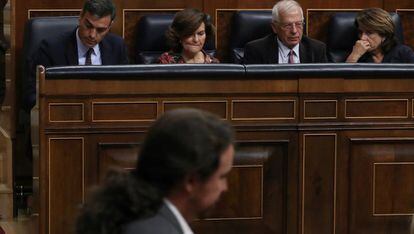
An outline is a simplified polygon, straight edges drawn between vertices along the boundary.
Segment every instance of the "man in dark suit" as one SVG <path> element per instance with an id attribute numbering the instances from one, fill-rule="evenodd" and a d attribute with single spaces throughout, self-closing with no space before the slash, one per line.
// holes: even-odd
<path id="1" fill-rule="evenodd" d="M 267 64 L 290 63 L 323 63 L 327 62 L 326 51 L 326 47 L 324 43 L 310 38 L 303 35 L 304 22 L 303 11 L 299 3 L 293 0 L 282 0 L 275 4 L 272 11 L 272 21 L 271 26 L 274 33 L 267 36 L 250 42 L 245 46 L 244 53 L 244 64 Z"/>
<path id="2" fill-rule="evenodd" d="M 82 65 L 106 65 L 127 64 L 128 62 L 126 47 L 122 38 L 114 34 L 109 33 L 112 24 L 115 17 L 115 7 L 111 0 L 86 0 L 79 18 L 79 26 L 70 31 L 62 33 L 61 35 L 55 38 L 49 38 L 42 41 L 36 54 L 35 53 L 34 61 L 29 80 L 26 85 L 26 104 L 30 109 L 35 105 L 36 95 L 36 85 L 35 66 L 42 65 L 46 67 L 55 66 Z"/>
<path id="3" fill-rule="evenodd" d="M 140 151 L 134 173 L 111 172 L 107 177 L 106 181 L 86 203 L 78 219 L 76 229 L 78 234 L 122 233 L 127 234 L 189 234 L 193 233 L 188 223 L 199 217 L 210 207 L 217 202 L 221 194 L 227 190 L 227 178 L 232 168 L 234 155 L 233 138 L 233 132 L 231 126 L 215 115 L 197 109 L 177 109 L 167 112 L 156 121 L 148 131 L 145 141 L 140 147 Z"/>

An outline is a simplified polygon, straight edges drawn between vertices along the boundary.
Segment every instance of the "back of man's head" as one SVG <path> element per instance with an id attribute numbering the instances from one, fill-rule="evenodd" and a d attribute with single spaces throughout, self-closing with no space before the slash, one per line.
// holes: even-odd
<path id="1" fill-rule="evenodd" d="M 115 6 L 112 1 L 113 0 L 86 0 L 83 6 L 82 14 L 86 13 L 84 12 L 88 12 L 91 14 L 100 18 L 110 15 L 111 16 L 111 20 L 114 20 L 116 15 L 116 10 Z"/>
<path id="2" fill-rule="evenodd" d="M 183 181 L 185 177 L 191 174 L 198 176 L 201 180 L 205 180 L 216 171 L 219 165 L 221 155 L 233 142 L 233 137 L 232 130 L 229 124 L 212 114 L 203 111 L 192 109 L 181 109 L 168 112 L 161 117 L 151 128 L 143 145 L 138 159 L 136 171 L 138 177 L 148 182 L 158 189 L 162 195 L 166 195 L 173 189 Z"/>
<path id="3" fill-rule="evenodd" d="M 303 19 L 303 11 L 299 3 L 294 0 L 281 0 L 275 4 L 272 10 L 272 21 L 275 22 L 279 22 L 279 24 L 281 20 L 279 16 L 285 12 L 289 12 L 294 11 L 299 9 Z"/>

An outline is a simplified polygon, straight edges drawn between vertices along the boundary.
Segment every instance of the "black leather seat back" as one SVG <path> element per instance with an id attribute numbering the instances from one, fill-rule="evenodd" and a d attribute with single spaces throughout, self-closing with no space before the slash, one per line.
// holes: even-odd
<path id="1" fill-rule="evenodd" d="M 333 15 L 330 20 L 328 28 L 327 43 L 328 50 L 328 54 L 332 62 L 344 62 L 351 51 L 356 40 L 358 40 L 358 30 L 355 26 L 355 18 L 358 12 L 341 12 Z M 390 13 L 393 21 L 395 25 L 395 31 L 397 39 L 401 42 L 403 42 L 403 31 L 402 27 L 401 20 L 398 14 L 394 13 Z"/>
<path id="2" fill-rule="evenodd" d="M 38 17 L 28 20 L 25 26 L 23 44 L 23 52 L 22 56 L 23 60 L 22 82 L 24 93 L 23 108 L 30 109 L 35 103 L 35 97 L 29 96 L 27 88 L 28 82 L 31 71 L 34 67 L 33 63 L 34 55 L 38 49 L 41 41 L 47 38 L 54 38 L 66 32 L 74 30 L 78 24 L 79 16 L 58 16 L 56 17 Z"/>
<path id="3" fill-rule="evenodd" d="M 244 10 L 242 11 L 238 11 L 233 15 L 231 25 L 231 32 L 229 44 L 230 54 L 230 58 L 231 62 L 240 64 L 243 62 L 244 52 L 244 48 L 245 44 L 253 40 L 258 39 L 272 33 L 271 23 L 272 19 L 272 15 L 270 10 Z"/>
<path id="4" fill-rule="evenodd" d="M 34 52 L 38 49 L 40 43 L 43 39 L 55 37 L 67 31 L 74 30 L 78 23 L 79 16 L 61 16 L 59 17 L 40 17 L 31 19 L 27 22 L 25 26 L 24 37 L 23 54 L 27 56 L 27 55 L 32 56 Z"/>
<path id="5" fill-rule="evenodd" d="M 141 64 L 147 64 L 156 63 L 159 56 L 164 52 L 169 51 L 166 41 L 165 33 L 173 21 L 174 17 L 174 14 L 166 13 L 164 14 L 151 14 L 143 16 L 139 21 L 137 25 L 136 47 L 136 63 Z M 215 51 L 215 43 L 214 38 L 208 38 L 204 46 L 204 50 L 208 53 L 214 55 Z"/>

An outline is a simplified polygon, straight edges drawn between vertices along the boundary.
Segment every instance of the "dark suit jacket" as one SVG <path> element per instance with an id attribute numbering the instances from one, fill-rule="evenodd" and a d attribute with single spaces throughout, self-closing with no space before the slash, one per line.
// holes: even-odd
<path id="1" fill-rule="evenodd" d="M 36 99 L 36 65 L 42 65 L 46 67 L 57 66 L 63 66 L 78 65 L 78 57 L 76 37 L 76 29 L 71 31 L 63 33 L 58 37 L 45 39 L 40 44 L 39 48 L 32 59 L 27 60 L 32 61 L 29 65 L 30 70 L 30 74 L 27 81 L 25 81 L 25 100 L 24 104 L 29 106 L 24 108 L 30 110 L 35 105 Z M 122 38 L 109 32 L 99 44 L 100 48 L 102 63 L 104 65 L 128 64 L 127 50 L 124 42 Z"/>
<path id="2" fill-rule="evenodd" d="M 244 49 L 244 64 L 278 64 L 278 46 L 277 39 L 275 34 L 270 34 L 262 38 L 247 43 Z M 299 46 L 299 54 L 301 63 L 327 63 L 326 48 L 325 44 L 319 41 L 303 36 Z"/>
<path id="3" fill-rule="evenodd" d="M 414 63 L 414 54 L 413 50 L 409 47 L 405 45 L 401 44 L 398 44 L 392 48 L 388 53 L 384 54 L 384 59 L 383 57 L 382 63 Z M 359 59 L 358 62 L 365 63 L 370 63 L 374 62 L 371 55 L 367 53 Z"/>
<path id="4" fill-rule="evenodd" d="M 124 230 L 124 234 L 182 234 L 183 231 L 177 220 L 171 210 L 164 204 L 160 209 L 155 216 L 148 218 L 135 221 L 126 225 Z"/>

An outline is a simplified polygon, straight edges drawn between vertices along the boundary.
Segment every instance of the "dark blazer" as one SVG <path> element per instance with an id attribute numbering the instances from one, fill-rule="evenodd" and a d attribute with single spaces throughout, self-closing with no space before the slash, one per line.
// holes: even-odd
<path id="1" fill-rule="evenodd" d="M 384 59 L 383 57 L 382 63 L 414 63 L 414 54 L 413 50 L 409 47 L 405 45 L 401 44 L 398 44 L 392 48 L 388 53 L 384 54 Z M 374 62 L 371 55 L 369 53 L 365 53 L 358 61 L 358 62 L 365 63 L 370 63 Z"/>
<path id="2" fill-rule="evenodd" d="M 278 46 L 277 39 L 276 35 L 272 33 L 262 38 L 247 43 L 244 49 L 244 64 L 278 64 Z M 325 63 L 328 61 L 326 55 L 326 45 L 323 43 L 305 36 L 303 36 L 299 46 L 299 54 L 301 63 Z"/>
<path id="3" fill-rule="evenodd" d="M 180 225 L 179 225 L 178 221 L 170 209 L 164 204 L 163 204 L 160 209 L 155 216 L 149 218 L 137 220 L 130 223 L 126 225 L 123 233 L 126 234 L 182 234 L 183 232 Z"/>
<path id="4" fill-rule="evenodd" d="M 78 65 L 78 57 L 76 37 L 76 29 L 61 34 L 60 36 L 43 40 L 40 44 L 39 48 L 32 59 L 27 59 L 32 62 L 29 64 L 30 74 L 25 85 L 25 104 L 29 110 L 35 105 L 36 99 L 36 65 L 42 65 L 46 67 L 57 66 L 63 66 Z M 109 65 L 126 64 L 128 63 L 127 50 L 124 42 L 122 38 L 114 34 L 108 33 L 99 44 L 102 62 L 103 65 Z"/>

